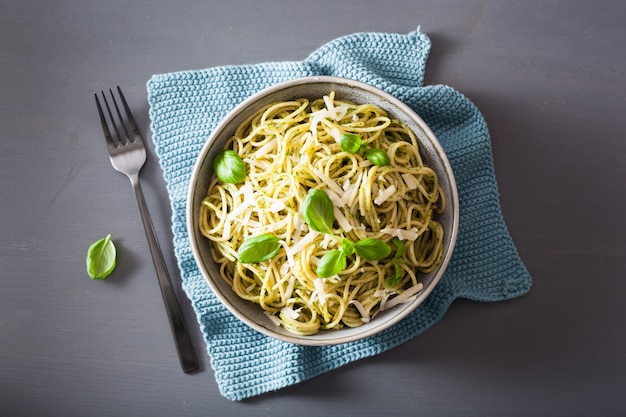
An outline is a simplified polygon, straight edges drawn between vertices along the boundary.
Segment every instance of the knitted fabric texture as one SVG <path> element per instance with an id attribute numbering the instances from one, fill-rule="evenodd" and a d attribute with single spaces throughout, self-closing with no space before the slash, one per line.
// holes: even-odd
<path id="1" fill-rule="evenodd" d="M 164 174 L 171 203 L 175 253 L 180 267 L 183 289 L 190 300 L 202 330 L 215 377 L 222 395 L 231 400 L 239 400 L 295 384 L 362 358 L 381 353 L 415 337 L 440 319 L 454 299 L 460 297 L 480 301 L 500 301 L 525 294 L 531 288 L 531 279 L 512 242 L 502 216 L 494 171 L 489 133 L 485 121 L 475 106 L 460 93 L 447 86 L 423 86 L 425 67 L 431 44 L 427 35 L 418 31 L 406 34 L 358 33 L 331 41 L 302 61 L 219 67 L 203 70 L 154 75 L 147 84 L 153 142 Z M 422 305 L 400 323 L 371 338 L 339 346 L 307 347 L 286 343 L 264 336 L 241 323 L 221 305 L 202 277 L 193 257 L 186 228 L 186 198 L 191 173 L 197 156 L 216 124 L 236 105 L 254 93 L 273 84 L 296 78 L 317 75 L 332 75 L 366 82 L 395 96 L 413 108 L 432 129 L 445 149 L 455 173 L 460 201 L 460 226 L 457 243 L 451 262 L 440 283 Z"/>

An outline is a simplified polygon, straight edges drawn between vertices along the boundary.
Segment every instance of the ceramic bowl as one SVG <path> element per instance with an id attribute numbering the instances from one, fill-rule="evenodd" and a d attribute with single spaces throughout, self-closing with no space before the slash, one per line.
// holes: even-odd
<path id="1" fill-rule="evenodd" d="M 394 325 L 411 313 L 428 297 L 439 282 L 451 258 L 458 231 L 459 213 L 457 189 L 452 169 L 441 145 L 431 130 L 419 116 L 406 105 L 392 96 L 372 86 L 356 81 L 334 77 L 321 76 L 298 79 L 275 85 L 252 96 L 233 109 L 216 127 L 200 152 L 191 177 L 187 206 L 187 225 L 193 254 L 200 270 L 211 289 L 224 306 L 242 322 L 265 335 L 287 342 L 305 345 L 332 345 L 350 342 L 372 336 Z M 238 297 L 228 284 L 220 277 L 217 265 L 212 259 L 209 241 L 199 232 L 198 215 L 202 199 L 206 196 L 210 180 L 213 174 L 212 160 L 232 134 L 237 126 L 263 106 L 272 102 L 303 98 L 315 100 L 334 90 L 337 99 L 360 103 L 370 103 L 375 104 L 387 111 L 391 117 L 405 122 L 419 138 L 422 156 L 426 165 L 436 171 L 447 202 L 446 212 L 436 218 L 445 229 L 444 255 L 439 266 L 431 273 L 417 275 L 425 287 L 413 301 L 393 307 L 380 313 L 367 323 L 355 328 L 345 328 L 337 330 L 323 330 L 314 335 L 300 336 L 290 333 L 270 320 L 259 306 Z"/>

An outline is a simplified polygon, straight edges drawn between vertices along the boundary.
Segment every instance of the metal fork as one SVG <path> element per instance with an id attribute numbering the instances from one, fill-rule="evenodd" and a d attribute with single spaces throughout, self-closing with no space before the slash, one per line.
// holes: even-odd
<path id="1" fill-rule="evenodd" d="M 112 90 L 109 90 L 115 112 L 112 111 L 104 91 L 101 92 L 113 132 L 112 134 L 97 93 L 94 94 L 111 162 L 114 168 L 128 177 L 134 189 L 160 287 L 168 317 L 183 371 L 187 373 L 198 369 L 198 363 L 167 269 L 154 229 L 139 181 L 139 173 L 146 160 L 146 151 L 142 137 L 119 85 L 117 91 L 122 103 L 127 122 L 125 122 Z M 130 125 L 130 133 L 127 126 Z"/>

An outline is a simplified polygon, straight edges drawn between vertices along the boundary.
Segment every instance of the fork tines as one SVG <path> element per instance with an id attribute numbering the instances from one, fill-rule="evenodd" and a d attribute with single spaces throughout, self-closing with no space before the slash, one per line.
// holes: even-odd
<path id="1" fill-rule="evenodd" d="M 134 118 L 120 87 L 117 85 L 117 90 L 122 103 L 126 117 L 132 133 L 131 135 L 124 120 L 112 90 L 109 88 L 110 95 L 117 118 L 117 123 L 104 91 L 101 91 L 102 98 L 106 107 L 109 119 L 114 131 L 114 135 L 112 135 L 104 112 L 97 93 L 94 94 L 105 138 L 109 144 L 116 148 L 120 146 L 130 144 L 136 142 L 143 142 Z M 121 126 L 121 131 L 117 126 Z"/>

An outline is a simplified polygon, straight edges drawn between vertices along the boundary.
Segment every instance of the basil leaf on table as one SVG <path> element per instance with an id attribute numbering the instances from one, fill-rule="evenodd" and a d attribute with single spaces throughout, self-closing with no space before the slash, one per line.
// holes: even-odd
<path id="1" fill-rule="evenodd" d="M 213 167 L 216 175 L 222 182 L 236 184 L 244 182 L 246 175 L 246 169 L 245 164 L 241 157 L 237 153 L 232 150 L 223 150 L 217 154 L 213 161 Z"/>
<path id="2" fill-rule="evenodd" d="M 373 238 L 368 238 L 357 241 L 354 245 L 354 248 L 357 254 L 361 257 L 366 260 L 375 261 L 383 259 L 387 257 L 391 252 L 391 248 L 388 244 L 381 240 Z"/>
<path id="3" fill-rule="evenodd" d="M 328 195 L 323 190 L 317 189 L 311 189 L 308 193 L 304 201 L 302 209 L 304 220 L 311 229 L 323 233 L 332 234 L 332 228 L 334 221 L 334 206 Z"/>
<path id="4" fill-rule="evenodd" d="M 347 262 L 346 255 L 340 250 L 332 250 L 325 253 L 318 263 L 316 273 L 318 277 L 323 278 L 327 278 L 333 276 L 337 274 L 346 268 Z"/>
<path id="5" fill-rule="evenodd" d="M 87 271 L 91 279 L 104 279 L 112 273 L 116 265 L 116 248 L 109 233 L 106 237 L 99 240 L 90 245 L 86 259 L 86 265 Z"/>
<path id="6" fill-rule="evenodd" d="M 378 148 L 371 148 L 367 149 L 365 154 L 367 159 L 373 164 L 379 166 L 386 166 L 390 165 L 390 159 L 388 155 L 382 150 Z"/>
<path id="7" fill-rule="evenodd" d="M 356 153 L 360 150 L 362 144 L 362 140 L 358 135 L 354 134 L 342 134 L 340 137 L 340 146 L 343 152 Z"/>
<path id="8" fill-rule="evenodd" d="M 238 258 L 241 263 L 258 263 L 269 260 L 275 256 L 280 249 L 280 241 L 276 236 L 266 233 L 246 239 L 240 246 L 238 250 Z"/>

